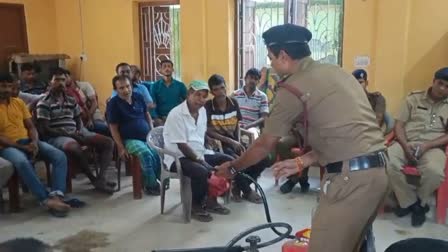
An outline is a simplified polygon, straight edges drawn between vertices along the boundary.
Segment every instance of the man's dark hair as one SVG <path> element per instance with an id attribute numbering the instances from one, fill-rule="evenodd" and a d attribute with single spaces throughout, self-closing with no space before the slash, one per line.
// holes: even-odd
<path id="1" fill-rule="evenodd" d="M 208 80 L 208 85 L 211 91 L 213 87 L 216 86 L 223 84 L 225 84 L 225 80 L 224 77 L 218 74 L 213 74 Z"/>
<path id="2" fill-rule="evenodd" d="M 12 75 L 8 73 L 0 73 L 0 82 L 5 82 L 10 83 L 14 82 L 14 79 Z"/>
<path id="3" fill-rule="evenodd" d="M 54 68 L 50 70 L 50 74 L 49 76 L 50 80 L 55 76 L 59 75 L 63 75 L 66 76 L 67 74 L 67 70 L 63 68 L 57 67 L 58 68 Z"/>
<path id="4" fill-rule="evenodd" d="M 171 64 L 172 67 L 174 65 L 172 61 L 168 59 L 165 59 L 160 62 L 160 66 L 161 66 L 165 63 L 167 63 Z"/>
<path id="5" fill-rule="evenodd" d="M 292 59 L 297 60 L 307 57 L 311 55 L 311 51 L 308 44 L 300 43 L 290 43 L 286 44 L 277 44 L 269 46 L 268 47 L 272 53 L 275 57 L 278 57 L 281 50 L 285 51 L 285 53 L 289 55 Z"/>
<path id="6" fill-rule="evenodd" d="M 118 75 L 118 69 L 123 66 L 129 66 L 130 68 L 130 64 L 123 62 L 122 62 L 118 64 L 115 69 L 115 70 Z"/>
<path id="7" fill-rule="evenodd" d="M 445 80 L 443 81 L 448 81 L 448 67 L 443 67 L 445 68 L 442 68 L 436 71 L 434 75 L 434 79 Z"/>
<path id="8" fill-rule="evenodd" d="M 36 70 L 35 69 L 33 65 L 34 64 L 29 63 L 25 63 L 23 64 L 22 64 L 20 68 L 21 70 L 21 72 L 28 71 Z"/>
<path id="9" fill-rule="evenodd" d="M 252 68 L 250 69 L 246 72 L 245 77 L 246 79 L 249 76 L 253 77 L 259 80 L 261 78 L 261 74 L 259 70 L 255 68 Z"/>
<path id="10" fill-rule="evenodd" d="M 117 75 L 113 77 L 112 81 L 113 89 L 116 90 L 116 82 L 119 81 L 129 81 L 130 84 L 131 82 L 131 81 L 129 77 L 127 76 Z"/>
<path id="11" fill-rule="evenodd" d="M 18 238 L 11 240 L 1 243 L 0 244 L 0 251 L 3 252 L 20 252 L 24 251 L 43 252 L 48 252 L 53 251 L 51 247 L 43 242 L 33 238 Z"/>

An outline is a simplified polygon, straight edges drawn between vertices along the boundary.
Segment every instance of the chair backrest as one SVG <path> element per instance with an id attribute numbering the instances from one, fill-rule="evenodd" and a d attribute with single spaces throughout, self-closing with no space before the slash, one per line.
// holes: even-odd
<path id="1" fill-rule="evenodd" d="M 147 140 L 148 144 L 151 145 L 155 145 L 152 147 L 160 148 L 158 149 L 163 149 L 164 147 L 163 130 L 163 126 L 158 126 L 160 127 L 153 128 L 148 135 Z"/>

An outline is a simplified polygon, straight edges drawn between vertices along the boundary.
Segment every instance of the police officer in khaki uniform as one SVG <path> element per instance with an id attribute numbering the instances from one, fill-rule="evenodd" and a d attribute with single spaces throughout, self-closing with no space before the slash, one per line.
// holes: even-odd
<path id="1" fill-rule="evenodd" d="M 440 185 L 443 181 L 445 176 L 444 171 L 446 157 L 444 151 L 445 146 L 448 142 L 447 128 L 448 118 L 448 68 L 444 68 L 437 71 L 435 74 L 432 86 L 426 91 L 420 91 L 411 93 L 406 99 L 396 120 L 395 129 L 396 137 L 397 141 L 389 147 L 390 164 L 387 170 L 391 182 L 391 186 L 398 200 L 400 207 L 395 210 L 395 214 L 400 217 L 412 213 L 411 221 L 413 226 L 421 226 L 425 221 L 425 214 L 429 209 L 427 203 L 434 192 Z M 420 179 L 417 184 L 413 183 L 407 183 L 412 181 L 407 180 L 406 175 L 401 172 L 404 165 L 416 165 L 421 175 Z"/>
<path id="2" fill-rule="evenodd" d="M 319 205 L 312 220 L 312 231 L 309 252 L 345 252 L 358 251 L 367 228 L 375 218 L 377 209 L 382 202 L 387 191 L 388 181 L 385 169 L 384 139 L 363 89 L 355 79 L 336 65 L 320 64 L 309 57 L 311 53 L 308 44 L 313 34 L 306 28 L 290 24 L 285 24 L 271 28 L 263 34 L 271 64 L 277 73 L 283 77 L 272 111 L 265 124 L 265 128 L 259 139 L 237 160 L 225 163 L 218 168 L 218 175 L 228 177 L 264 158 L 276 145 L 280 138 L 288 133 L 298 118 L 303 123 L 301 135 L 304 136 L 304 142 L 310 145 L 312 151 L 300 157 L 279 162 L 273 166 L 275 177 L 287 176 L 299 173 L 303 168 L 317 162 L 326 167 L 327 173 L 323 179 Z"/>
<path id="3" fill-rule="evenodd" d="M 356 69 L 352 74 L 358 81 L 364 89 L 370 104 L 372 108 L 375 113 L 377 121 L 379 126 L 382 127 L 384 122 L 384 118 L 386 110 L 386 102 L 384 96 L 379 92 L 369 92 L 367 89 L 368 84 L 367 73 L 364 69 Z"/>

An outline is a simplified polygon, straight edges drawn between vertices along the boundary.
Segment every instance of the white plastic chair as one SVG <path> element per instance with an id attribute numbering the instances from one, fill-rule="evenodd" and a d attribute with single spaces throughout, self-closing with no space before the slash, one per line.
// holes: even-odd
<path id="1" fill-rule="evenodd" d="M 183 218 L 185 223 L 189 223 L 191 219 L 192 194 L 191 189 L 191 181 L 189 177 L 183 176 L 182 171 L 181 165 L 177 154 L 164 148 L 163 130 L 163 126 L 153 128 L 147 137 L 147 142 L 150 147 L 156 149 L 159 154 L 160 160 L 162 165 L 160 178 L 161 184 L 161 193 L 160 197 L 161 203 L 161 214 L 164 214 L 165 195 L 169 179 L 180 179 L 180 193 L 181 201 L 183 212 Z M 169 168 L 163 163 L 164 155 L 169 155 L 175 158 L 176 172 L 171 172 Z"/>

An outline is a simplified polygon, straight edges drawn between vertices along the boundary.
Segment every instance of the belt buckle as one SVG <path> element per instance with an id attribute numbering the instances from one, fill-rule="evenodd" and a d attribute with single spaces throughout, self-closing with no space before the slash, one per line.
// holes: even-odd
<path id="1" fill-rule="evenodd" d="M 372 156 L 374 155 L 366 155 L 364 156 L 358 157 L 353 159 L 349 161 L 349 167 L 350 171 L 357 171 L 371 168 L 370 163 L 370 157 L 374 157 Z M 376 152 L 374 156 L 375 156 L 380 159 L 380 165 L 385 165 L 385 160 L 383 152 Z"/>

